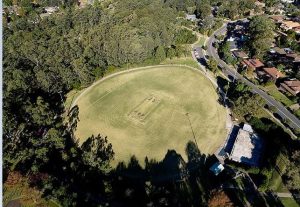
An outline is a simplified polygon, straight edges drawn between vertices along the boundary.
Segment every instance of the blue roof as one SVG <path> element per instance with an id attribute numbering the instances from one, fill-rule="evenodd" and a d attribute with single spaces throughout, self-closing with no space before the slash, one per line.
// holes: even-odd
<path id="1" fill-rule="evenodd" d="M 215 164 L 210 167 L 210 171 L 212 171 L 216 176 L 225 169 L 224 168 L 224 167 L 221 163 L 217 162 Z"/>

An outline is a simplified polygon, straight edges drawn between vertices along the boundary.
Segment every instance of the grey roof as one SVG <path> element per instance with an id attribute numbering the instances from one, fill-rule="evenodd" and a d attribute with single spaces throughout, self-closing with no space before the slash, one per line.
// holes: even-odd
<path id="1" fill-rule="evenodd" d="M 257 134 L 246 131 L 247 130 L 240 129 L 239 131 L 232 150 L 230 155 L 230 159 L 234 161 L 247 164 L 251 166 L 258 166 L 259 164 L 260 159 L 262 151 L 263 144 L 262 140 Z"/>

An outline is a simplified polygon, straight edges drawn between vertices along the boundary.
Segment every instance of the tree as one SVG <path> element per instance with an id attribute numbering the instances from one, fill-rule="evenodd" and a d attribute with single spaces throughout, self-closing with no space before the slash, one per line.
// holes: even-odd
<path id="1" fill-rule="evenodd" d="M 234 205 L 224 191 L 216 191 L 212 192 L 211 196 L 208 202 L 208 206 L 211 207 L 221 207 L 225 206 L 223 207 L 233 207 Z"/>
<path id="2" fill-rule="evenodd" d="M 197 15 L 200 19 L 204 19 L 204 18 L 209 16 L 210 14 L 211 16 L 211 7 L 209 3 L 210 2 L 206 0 L 202 0 L 197 4 L 196 11 Z"/>
<path id="3" fill-rule="evenodd" d="M 217 73 L 216 72 L 218 68 L 218 64 L 216 60 L 214 58 L 210 57 L 208 61 L 208 67 L 213 73 Z"/>
<path id="4" fill-rule="evenodd" d="M 281 2 L 279 1 L 281 0 L 264 0 L 265 3 L 267 7 L 272 7 Z"/>
<path id="5" fill-rule="evenodd" d="M 270 46 L 274 40 L 274 33 L 275 25 L 273 21 L 271 20 L 266 16 L 254 16 L 250 21 L 249 30 L 250 36 L 249 43 L 251 51 L 252 54 L 257 56 L 262 57 L 266 51 L 270 48 Z"/>
<path id="6" fill-rule="evenodd" d="M 96 136 L 93 135 L 86 140 L 82 145 L 81 148 L 83 152 L 83 159 L 86 165 L 90 166 L 102 171 L 106 171 L 110 169 L 110 162 L 114 157 L 114 153 L 112 148 L 112 144 L 108 143 L 107 138 L 107 137 L 102 138 L 100 134 Z"/>
<path id="7" fill-rule="evenodd" d="M 156 48 L 155 55 L 156 60 L 158 60 L 160 62 L 166 58 L 166 54 L 165 50 L 163 46 L 159 46 Z"/>
<path id="8" fill-rule="evenodd" d="M 40 97 L 37 97 L 36 103 L 33 105 L 28 105 L 24 107 L 27 114 L 29 118 L 29 121 L 33 123 L 33 124 L 42 125 L 50 125 L 54 123 L 55 114 L 52 111 L 49 107 L 49 104 L 45 102 L 43 98 L 39 96 Z"/>
<path id="9" fill-rule="evenodd" d="M 171 59 L 172 59 L 176 56 L 176 52 L 174 48 L 172 47 L 171 47 L 167 49 L 167 57 Z"/>
<path id="10" fill-rule="evenodd" d="M 222 43 L 219 49 L 220 56 L 226 63 L 230 64 L 234 64 L 234 59 L 231 53 L 230 48 L 230 43 L 227 41 L 226 41 Z"/>
<path id="11" fill-rule="evenodd" d="M 292 160 L 288 161 L 287 167 L 285 171 L 286 180 L 288 188 L 291 188 L 289 189 L 300 191 L 300 154 L 300 150 L 296 151 L 294 151 L 291 157 L 291 159 Z"/>

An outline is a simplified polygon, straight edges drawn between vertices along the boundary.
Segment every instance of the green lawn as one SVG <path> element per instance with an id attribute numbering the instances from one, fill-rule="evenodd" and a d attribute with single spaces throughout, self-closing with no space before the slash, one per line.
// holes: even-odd
<path id="1" fill-rule="evenodd" d="M 108 136 L 108 141 L 112 143 L 116 158 L 114 164 L 120 161 L 127 161 L 133 154 L 143 163 L 145 156 L 159 160 L 163 158 L 168 149 L 174 149 L 186 159 L 185 148 L 188 141 L 193 139 L 193 135 L 186 112 L 189 117 L 201 152 L 206 153 L 214 153 L 217 148 L 222 144 L 226 134 L 225 124 L 226 116 L 226 109 L 217 102 L 218 97 L 212 84 L 199 71 L 193 70 L 183 67 L 177 67 L 159 67 L 131 72 L 118 75 L 100 82 L 87 90 L 77 101 L 79 108 L 79 120 L 76 136 L 81 143 L 93 134 L 101 133 L 103 135 Z"/>
<path id="2" fill-rule="evenodd" d="M 289 98 L 279 91 L 277 87 L 273 84 L 272 84 L 268 86 L 265 86 L 265 88 L 268 93 L 269 94 L 275 98 L 275 99 L 283 104 L 288 107 L 294 104 L 295 103 L 291 100 Z"/>
<path id="3" fill-rule="evenodd" d="M 300 205 L 292 198 L 280 198 L 280 199 L 282 203 L 285 207 L 299 207 Z"/>
<path id="4" fill-rule="evenodd" d="M 296 112 L 295 110 L 295 114 L 299 119 L 300 117 L 300 110 L 299 108 Z"/>
<path id="5" fill-rule="evenodd" d="M 288 190 L 283 183 L 282 179 L 279 173 L 275 170 L 274 170 L 272 174 L 272 177 L 269 184 L 269 187 L 276 192 L 288 192 Z"/>
<path id="6" fill-rule="evenodd" d="M 270 182 L 269 187 L 276 192 L 289 192 L 288 190 L 283 183 L 282 177 L 281 176 L 278 172 L 277 170 L 273 170 L 272 176 Z M 276 162 L 276 165 L 280 170 L 282 172 L 285 170 L 286 166 L 286 161 L 284 157 L 285 156 L 279 155 Z"/>
<path id="7" fill-rule="evenodd" d="M 200 47 L 204 46 L 205 41 L 207 38 L 207 36 L 205 36 L 201 35 L 200 37 L 199 35 L 199 38 L 197 42 L 195 44 L 196 47 Z"/>

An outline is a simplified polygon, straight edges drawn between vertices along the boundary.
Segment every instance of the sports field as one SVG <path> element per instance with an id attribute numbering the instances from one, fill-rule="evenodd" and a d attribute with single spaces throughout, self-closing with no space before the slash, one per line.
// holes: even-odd
<path id="1" fill-rule="evenodd" d="M 194 139 L 191 127 L 192 126 L 198 144 L 200 149 L 203 153 L 214 153 L 217 148 L 221 145 L 226 136 L 226 109 L 217 102 L 218 96 L 212 84 L 198 71 L 182 67 L 173 67 L 160 67 L 142 70 L 121 74 L 97 83 L 83 93 L 75 102 L 79 107 L 79 122 L 75 134 L 80 144 L 93 134 L 101 134 L 107 136 L 110 143 L 112 143 L 115 154 L 115 159 L 114 164 L 120 161 L 128 161 L 131 156 L 135 155 L 143 166 L 145 157 L 161 160 L 169 149 L 174 149 L 186 159 L 185 149 L 187 142 Z"/>

